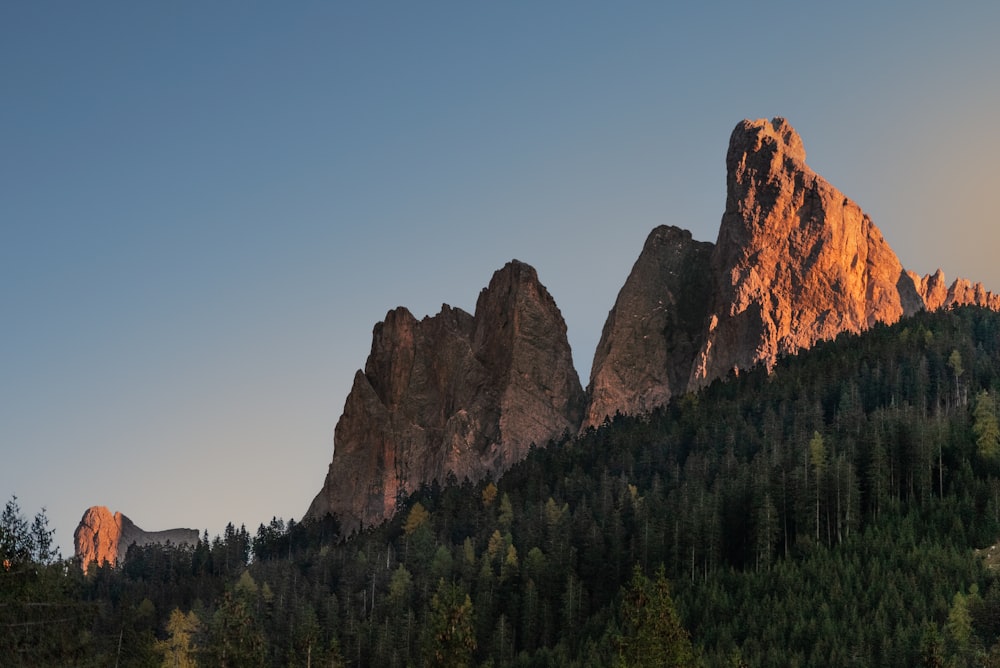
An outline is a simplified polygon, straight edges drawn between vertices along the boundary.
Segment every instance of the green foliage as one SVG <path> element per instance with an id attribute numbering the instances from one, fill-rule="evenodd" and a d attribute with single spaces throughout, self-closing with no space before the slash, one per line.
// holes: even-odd
<path id="1" fill-rule="evenodd" d="M 462 588 L 454 584 L 448 584 L 442 579 L 439 583 L 436 591 L 430 602 L 429 615 L 424 627 L 423 638 L 425 664 L 430 666 L 453 667 L 459 668 L 470 665 L 472 654 L 477 646 L 474 630 L 474 618 L 473 605 L 469 596 Z"/>
<path id="2" fill-rule="evenodd" d="M 26 564 L 50 565 L 58 561 L 60 556 L 53 543 L 54 528 L 50 530 L 44 508 L 36 515 L 30 524 L 21 512 L 16 496 L 12 496 L 5 506 L 0 518 L 0 565 L 6 572 Z"/>
<path id="3" fill-rule="evenodd" d="M 944 656 L 943 642 L 939 632 L 934 624 L 926 623 L 924 628 L 920 643 L 919 665 L 925 668 L 944 668 L 945 663 Z"/>
<path id="4" fill-rule="evenodd" d="M 973 634 L 971 617 L 966 597 L 962 592 L 956 592 L 952 600 L 952 604 L 945 625 L 945 631 L 951 656 L 966 657 L 970 652 L 970 644 Z"/>
<path id="5" fill-rule="evenodd" d="M 77 571 L 69 573 L 70 564 L 61 561 L 53 543 L 54 530 L 49 529 L 44 509 L 37 513 L 31 523 L 22 513 L 16 496 L 11 496 L 0 516 L 0 661 L 5 666 L 38 666 L 74 664 L 86 666 L 92 643 L 88 635 L 94 616 L 94 608 L 79 599 L 82 575 Z"/>
<path id="6" fill-rule="evenodd" d="M 211 665 L 237 667 L 266 665 L 265 639 L 259 624 L 259 620 L 255 614 L 256 591 L 251 592 L 238 587 L 232 592 L 226 592 L 212 617 L 205 653 L 210 659 Z"/>
<path id="7" fill-rule="evenodd" d="M 412 535 L 417 529 L 425 524 L 429 521 L 430 517 L 429 513 L 421 503 L 416 502 L 410 510 L 403 528 L 407 536 Z"/>
<path id="8" fill-rule="evenodd" d="M 660 567 L 653 581 L 646 577 L 637 564 L 633 570 L 632 579 L 620 605 L 619 614 L 622 633 L 616 637 L 615 642 L 619 651 L 617 665 L 638 668 L 667 666 L 682 667 L 695 665 L 695 658 L 689 635 L 681 624 L 672 599 L 664 568 Z"/>
<path id="9" fill-rule="evenodd" d="M 203 623 L 191 640 L 200 662 L 211 665 L 376 665 L 609 666 L 620 660 L 638 663 L 668 651 L 659 641 L 691 634 L 691 653 L 705 666 L 872 665 L 988 665 L 1000 655 L 1000 585 L 972 553 L 1000 537 L 1000 462 L 989 454 L 997 412 L 992 399 L 1000 385 L 1000 315 L 970 308 L 915 316 L 893 327 L 877 326 L 862 336 L 845 335 L 802 354 L 682 397 L 647 416 L 617 419 L 572 439 L 535 449 L 497 481 L 430 483 L 403 500 L 398 518 L 345 539 L 335 517 L 299 523 L 274 519 L 251 539 L 241 527 L 192 548 L 134 546 L 123 568 L 95 568 L 84 579 L 77 569 L 52 578 L 5 578 L 0 596 L 34 592 L 17 600 L 69 602 L 78 621 L 48 654 L 53 665 L 149 665 L 155 643 L 165 641 L 171 610 L 195 610 Z M 41 631 L 13 633 L 35 649 L 48 643 Z M 0 656 L 18 656 L 8 634 L 0 633 Z"/>
<path id="10" fill-rule="evenodd" d="M 998 422 L 996 402 L 987 390 L 983 390 L 977 394 L 974 410 L 973 430 L 979 455 L 984 459 L 992 461 L 1000 459 L 1000 422 Z"/>

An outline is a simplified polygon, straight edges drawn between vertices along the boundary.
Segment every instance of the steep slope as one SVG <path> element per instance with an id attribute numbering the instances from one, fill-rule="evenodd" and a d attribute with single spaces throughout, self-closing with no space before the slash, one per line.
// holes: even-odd
<path id="1" fill-rule="evenodd" d="M 860 332 L 878 322 L 893 323 L 906 314 L 960 305 L 978 305 L 1000 310 L 1000 297 L 960 278 L 947 288 L 942 271 L 922 278 L 906 270 L 870 218 L 860 207 L 808 167 L 801 137 L 783 118 L 742 122 L 733 130 L 727 154 L 727 201 L 716 244 L 694 242 L 688 232 L 663 226 L 652 231 L 607 320 L 591 371 L 590 398 L 584 426 L 599 425 L 607 415 L 643 413 L 667 402 L 671 396 L 702 386 L 733 371 L 763 363 L 770 367 L 780 355 L 792 354 L 845 331 Z"/>
<path id="2" fill-rule="evenodd" d="M 444 305 L 437 315 L 418 320 L 404 308 L 394 309 L 374 328 L 372 348 L 364 372 L 358 372 L 335 431 L 335 451 L 324 485 L 307 512 L 308 518 L 336 513 L 346 530 L 371 525 L 393 515 L 398 495 L 435 480 L 443 481 L 448 473 L 473 480 L 499 473 L 522 458 L 532 444 L 544 445 L 548 440 L 579 428 L 585 398 L 574 368 L 562 316 L 532 267 L 514 260 L 497 272 L 478 298 L 475 315 Z"/>
<path id="3" fill-rule="evenodd" d="M 868 214 L 809 167 L 801 138 L 783 118 L 740 122 L 733 131 L 727 154 L 727 201 L 716 244 L 694 241 L 688 231 L 666 226 L 654 228 L 608 316 L 595 354 L 586 399 L 574 370 L 562 315 L 532 268 L 514 260 L 496 273 L 477 301 L 475 316 L 444 305 L 439 314 L 418 320 L 404 308 L 394 309 L 374 328 L 372 350 L 364 370 L 358 372 L 335 433 L 335 451 L 324 485 L 307 512 L 311 518 L 336 513 L 348 531 L 392 516 L 399 495 L 451 474 L 474 480 L 500 472 L 522 458 L 532 443 L 542 444 L 564 432 L 601 424 L 608 416 L 649 412 L 674 396 L 758 363 L 771 367 L 780 355 L 792 354 L 845 331 L 858 332 L 921 310 L 969 304 L 1000 308 L 1000 297 L 962 279 L 946 288 L 941 271 L 922 278 L 904 268 Z"/>
<path id="4" fill-rule="evenodd" d="M 801 138 L 783 118 L 743 122 L 733 131 L 727 156 L 727 203 L 712 260 L 715 281 L 705 342 L 695 361 L 690 381 L 695 387 L 738 368 L 746 368 L 760 361 L 771 365 L 778 355 L 793 353 L 844 331 L 858 332 L 878 322 L 893 323 L 905 314 L 916 312 L 923 304 L 897 257 L 866 213 L 807 166 Z"/>
<path id="5" fill-rule="evenodd" d="M 145 531 L 138 527 L 126 516 L 119 512 L 112 513 L 108 508 L 101 506 L 93 506 L 85 512 L 74 533 L 75 556 L 85 572 L 90 563 L 117 565 L 123 561 L 129 547 L 134 544 L 141 546 L 152 544 L 194 545 L 198 542 L 199 534 L 195 529 L 175 529 L 153 532 Z"/>
<path id="6" fill-rule="evenodd" d="M 672 395 L 685 390 L 695 355 L 702 345 L 705 307 L 710 294 L 709 264 L 714 244 L 693 240 L 690 232 L 675 227 L 659 226 L 651 232 L 605 323 L 594 357 L 589 387 L 590 400 L 583 426 L 597 426 L 614 413 L 633 414 L 647 412 L 667 402 Z"/>

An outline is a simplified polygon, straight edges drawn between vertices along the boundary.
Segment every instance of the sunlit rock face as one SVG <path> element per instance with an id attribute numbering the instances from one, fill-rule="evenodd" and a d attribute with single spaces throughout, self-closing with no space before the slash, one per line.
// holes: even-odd
<path id="1" fill-rule="evenodd" d="M 845 331 L 857 332 L 917 311 L 970 303 L 1000 309 L 1000 298 L 962 279 L 946 287 L 941 271 L 922 278 L 904 268 L 868 215 L 807 165 L 802 139 L 784 119 L 742 121 L 733 131 L 727 155 L 727 200 L 716 244 L 694 241 L 688 231 L 666 225 L 653 230 L 610 312 L 595 354 L 586 397 L 574 370 L 562 315 L 532 268 L 515 260 L 497 272 L 479 297 L 474 315 L 444 305 L 437 315 L 418 320 L 404 308 L 394 309 L 374 328 L 372 348 L 364 371 L 358 371 L 334 434 L 335 450 L 324 485 L 306 513 L 311 518 L 336 513 L 347 532 L 391 517 L 400 495 L 453 473 L 458 480 L 498 474 L 523 458 L 531 444 L 543 445 L 567 432 L 598 425 L 616 414 L 643 414 L 663 405 L 672 397 L 756 364 L 772 366 L 779 356 L 796 352 Z"/>
<path id="2" fill-rule="evenodd" d="M 859 332 L 879 322 L 890 323 L 924 306 L 897 257 L 867 213 L 807 166 L 801 138 L 783 118 L 741 122 L 732 133 L 727 156 L 727 201 L 712 261 L 715 282 L 705 341 L 692 370 L 691 385 L 695 387 L 735 370 L 763 362 L 770 365 L 781 354 L 793 353 L 844 331 Z"/>
<path id="3" fill-rule="evenodd" d="M 199 531 L 192 529 L 174 529 L 162 531 L 148 532 L 139 528 L 127 517 L 119 512 L 112 513 L 107 507 L 95 506 L 88 509 L 84 514 L 74 533 L 75 556 L 85 572 L 91 563 L 118 565 L 124 560 L 129 547 L 133 545 L 143 546 L 152 544 L 195 545 L 199 539 Z"/>
<path id="4" fill-rule="evenodd" d="M 472 480 L 501 472 L 524 457 L 532 444 L 542 446 L 566 433 L 576 433 L 583 415 L 584 395 L 572 361 L 565 324 L 555 303 L 530 266 L 515 260 L 496 272 L 478 298 L 475 315 L 444 305 L 437 315 L 418 320 L 404 307 L 391 311 L 374 327 L 372 348 L 364 371 L 358 371 L 334 436 L 335 452 L 323 487 L 312 503 L 306 516 L 337 515 L 346 531 L 379 523 L 394 513 L 398 496 L 435 480 L 444 482 L 449 473 Z"/>
<path id="5" fill-rule="evenodd" d="M 946 285 L 945 276 L 939 268 L 935 273 L 921 277 L 913 272 L 907 272 L 909 278 L 912 282 L 915 290 L 920 296 L 927 310 L 935 310 L 939 308 L 949 308 L 955 306 L 978 306 L 988 308 L 992 310 L 1000 310 L 1000 295 L 987 291 L 981 283 L 973 283 L 965 279 L 956 279 L 950 286 Z"/>
<path id="6" fill-rule="evenodd" d="M 913 312 L 969 304 L 1000 309 L 1000 297 L 962 279 L 947 287 L 942 271 L 923 277 L 906 271 L 875 225 L 860 207 L 808 167 L 801 137 L 783 118 L 742 122 L 733 130 L 727 154 L 727 201 L 716 244 L 696 242 L 683 229 L 660 227 L 652 231 L 607 320 L 591 371 L 588 408 L 583 426 L 595 426 L 616 413 L 641 414 L 666 403 L 670 397 L 702 386 L 729 373 L 761 364 L 771 367 L 780 355 L 794 353 L 846 331 L 859 332 L 879 322 L 892 323 Z"/>

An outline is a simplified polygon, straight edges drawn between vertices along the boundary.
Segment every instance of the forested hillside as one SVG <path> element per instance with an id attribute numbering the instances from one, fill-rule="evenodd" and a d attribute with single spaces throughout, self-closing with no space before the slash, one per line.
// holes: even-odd
<path id="1" fill-rule="evenodd" d="M 761 369 L 720 381 L 643 418 L 621 418 L 534 451 L 499 480 L 475 484 L 451 480 L 411 495 L 393 521 L 359 535 L 341 536 L 335 518 L 306 524 L 276 520 L 252 534 L 240 527 L 190 549 L 153 546 L 132 549 L 122 568 L 66 568 L 43 547 L 12 552 L 16 537 L 29 547 L 46 535 L 43 514 L 34 533 L 13 501 L 3 519 L 0 603 L 0 654 L 16 665 L 168 665 L 581 666 L 686 664 L 716 666 L 861 665 L 1000 665 L 1000 586 L 974 550 L 994 544 L 1000 533 L 1000 314 L 971 307 L 918 316 L 818 345 L 808 353 L 779 360 L 770 375 Z"/>

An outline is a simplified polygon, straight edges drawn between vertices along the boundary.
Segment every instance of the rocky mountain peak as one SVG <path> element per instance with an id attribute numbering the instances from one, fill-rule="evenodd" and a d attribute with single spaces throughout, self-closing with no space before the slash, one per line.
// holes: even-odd
<path id="1" fill-rule="evenodd" d="M 374 327 L 372 349 L 363 371 L 358 371 L 335 432 L 335 450 L 325 482 L 306 515 L 338 514 L 346 530 L 373 524 L 393 515 L 399 495 L 451 474 L 472 480 L 500 473 L 524 456 L 531 444 L 541 445 L 579 427 L 600 426 L 609 416 L 650 412 L 679 394 L 760 363 L 770 367 L 780 355 L 792 354 L 845 331 L 860 332 L 879 322 L 891 323 L 919 310 L 971 303 L 1000 310 L 1000 297 L 962 279 L 946 288 L 943 272 L 923 277 L 906 271 L 867 213 L 807 165 L 803 139 L 784 118 L 744 120 L 733 129 L 726 157 L 727 197 L 716 243 L 697 241 L 685 230 L 667 225 L 653 229 L 608 315 L 594 359 L 586 396 L 574 369 L 562 315 L 532 267 L 515 259 L 496 272 L 478 297 L 474 315 L 445 305 L 437 315 L 419 320 L 403 307 L 392 310 Z"/>
<path id="2" fill-rule="evenodd" d="M 669 226 L 657 226 L 649 235 L 607 318 L 594 357 L 588 390 L 590 399 L 583 427 L 596 426 L 617 413 L 630 414 L 644 413 L 666 403 L 672 395 L 686 390 L 692 362 L 702 343 L 706 303 L 711 285 L 709 267 L 713 244 L 695 241 L 687 230 Z"/>
<path id="3" fill-rule="evenodd" d="M 74 533 L 75 557 L 85 572 L 91 563 L 118 565 L 123 561 L 130 546 L 134 544 L 139 546 L 170 543 L 174 545 L 196 544 L 199 539 L 198 531 L 193 529 L 174 529 L 162 531 L 148 532 L 138 527 L 126 516 L 118 511 L 113 513 L 105 506 L 94 506 L 86 510 Z"/>
<path id="4" fill-rule="evenodd" d="M 806 154 L 803 142 L 800 136 L 787 120 L 781 117 L 776 117 L 770 120 L 762 119 L 753 120 L 745 119 L 738 124 L 731 134 L 729 151 L 727 157 L 727 167 L 733 171 L 732 159 L 741 160 L 748 157 L 758 163 L 757 168 L 764 166 L 763 171 L 773 171 L 774 165 L 764 165 L 761 161 L 773 162 L 788 160 L 805 164 Z"/>
<path id="5" fill-rule="evenodd" d="M 792 353 L 844 331 L 862 331 L 877 322 L 891 322 L 923 306 L 900 262 L 870 218 L 861 208 L 811 169 L 804 161 L 805 152 L 797 133 L 782 119 L 741 122 L 733 132 L 727 157 L 728 198 L 711 264 L 715 282 L 705 343 L 694 364 L 691 381 L 694 387 L 739 368 L 747 368 L 759 362 L 770 364 L 781 354 Z"/>
<path id="6" fill-rule="evenodd" d="M 845 331 L 859 332 L 879 322 L 891 323 L 918 310 L 971 304 L 1000 309 L 1000 297 L 960 278 L 947 288 L 942 271 L 923 277 L 906 271 L 867 213 L 808 166 L 802 138 L 784 118 L 744 120 L 733 129 L 727 153 L 727 200 L 715 245 L 696 241 L 678 228 L 656 228 L 647 240 L 605 324 L 591 372 L 590 399 L 584 426 L 596 425 L 616 413 L 643 413 L 667 402 L 670 397 L 761 363 L 770 367 L 780 355 L 794 353 Z"/>
<path id="7" fill-rule="evenodd" d="M 579 426 L 585 398 L 574 368 L 562 315 L 531 266 L 514 260 L 493 274 L 488 286 L 479 295 L 474 316 L 445 304 L 437 315 L 418 320 L 404 308 L 393 309 L 374 329 L 372 349 L 364 370 L 357 373 L 334 436 L 334 455 L 323 488 L 309 507 L 307 517 L 337 514 L 346 530 L 369 526 L 393 515 L 399 495 L 451 474 L 472 480 L 498 474 L 523 457 L 532 444 L 542 445 L 566 432 L 574 433 Z"/>

